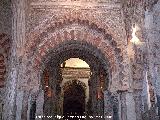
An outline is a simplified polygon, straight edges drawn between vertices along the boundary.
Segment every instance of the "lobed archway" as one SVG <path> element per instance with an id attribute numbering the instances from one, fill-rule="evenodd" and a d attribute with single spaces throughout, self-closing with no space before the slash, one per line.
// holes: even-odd
<path id="1" fill-rule="evenodd" d="M 34 74 L 36 71 L 38 75 L 39 70 L 41 70 L 40 66 L 44 66 L 42 65 L 43 61 L 43 58 L 45 58 L 47 62 L 48 57 L 46 57 L 52 49 L 52 48 L 56 48 L 56 46 L 58 46 L 62 43 L 73 40 L 73 41 L 84 42 L 88 43 L 94 46 L 100 50 L 104 55 L 105 59 L 107 59 L 110 66 L 109 68 L 109 72 L 114 80 L 115 81 L 111 81 L 116 83 L 113 84 L 116 84 L 114 89 L 127 89 L 128 85 L 127 81 L 124 76 L 125 76 L 125 66 L 127 63 L 123 61 L 123 56 L 122 51 L 119 47 L 118 49 L 117 43 L 114 38 L 110 34 L 106 33 L 105 29 L 99 27 L 94 23 L 90 23 L 89 20 L 82 20 L 78 19 L 72 20 L 68 19 L 70 20 L 64 20 L 63 24 L 58 23 L 60 22 L 51 23 L 49 27 L 49 24 L 44 31 L 44 32 L 39 33 L 33 32 L 30 34 L 29 39 L 26 45 L 26 50 L 24 54 L 27 58 L 24 57 L 24 60 L 32 58 L 27 64 L 34 68 Z M 27 75 L 31 70 L 27 69 L 26 71 Z M 31 78 L 25 81 L 30 81 L 32 85 L 32 83 Z"/>
<path id="2" fill-rule="evenodd" d="M 45 69 L 47 68 L 49 73 L 48 87 L 51 89 L 51 93 L 50 97 L 48 100 L 48 104 L 52 101 L 53 101 L 59 98 L 56 98 L 59 96 L 61 92 L 60 83 L 62 82 L 62 78 L 59 67 L 61 63 L 69 58 L 77 57 L 82 59 L 86 61 L 90 66 L 92 73 L 92 74 L 90 82 L 90 86 L 93 87 L 94 91 L 91 91 L 95 93 L 92 93 L 91 92 L 93 99 L 94 99 L 98 101 L 99 98 L 97 98 L 98 96 L 103 98 L 103 96 L 99 96 L 100 89 L 107 89 L 109 85 L 109 74 L 108 70 L 109 66 L 102 53 L 93 46 L 85 42 L 72 41 L 68 41 L 68 42 L 63 43 L 59 46 L 51 51 L 49 57 L 50 55 L 50 60 L 45 61 L 46 59 L 43 60 L 46 62 L 44 62 L 47 67 L 45 67 Z M 52 112 L 49 110 L 47 110 L 51 108 L 47 108 L 46 108 L 47 113 Z M 56 105 L 55 108 L 52 108 L 57 110 Z M 52 114 L 58 114 L 56 113 L 49 113 Z M 53 104 L 57 103 L 56 102 L 56 100 L 55 103 L 51 103 Z M 97 112 L 98 115 L 98 111 L 95 112 L 96 113 Z M 53 99 L 51 100 L 49 100 L 49 99 Z M 93 110 L 92 110 L 93 112 L 95 111 Z M 46 96 L 45 99 L 47 96 L 46 94 Z"/>
<path id="3" fill-rule="evenodd" d="M 124 70 L 123 59 L 121 49 L 117 47 L 117 44 L 111 35 L 107 34 L 104 29 L 96 27 L 96 24 L 90 24 L 86 21 L 76 20 L 64 25 L 60 26 L 61 24 L 55 22 L 55 27 L 51 26 L 49 27 L 37 37 L 33 39 L 32 45 L 28 44 L 26 50 L 26 57 L 33 58 L 27 63 L 28 68 L 32 68 L 32 72 L 28 69 L 25 73 L 33 73 L 30 78 L 26 81 L 30 81 L 30 87 L 32 87 L 32 82 L 36 83 L 39 82 L 43 84 L 43 73 L 46 68 L 49 69 L 49 73 L 51 77 L 49 77 L 49 82 L 51 90 L 51 100 L 48 101 L 49 104 L 52 104 L 53 108 L 52 108 L 47 112 L 53 114 L 58 114 L 56 113 L 52 113 L 51 109 L 55 108 L 55 111 L 58 111 L 54 105 L 57 105 L 53 101 L 53 95 L 58 95 L 60 91 L 57 92 L 57 90 L 60 90 L 58 85 L 61 81 L 61 76 L 59 66 L 66 60 L 70 58 L 75 58 L 73 57 L 79 58 L 87 62 L 89 65 L 93 74 L 91 78 L 94 83 L 95 86 L 92 86 L 93 88 L 99 86 L 98 90 L 92 91 L 99 94 L 95 94 L 94 99 L 104 99 L 102 95 L 104 90 L 110 90 L 111 86 L 114 82 L 118 84 L 111 88 L 117 90 L 114 87 L 122 87 L 121 84 L 127 88 L 127 82 L 122 83 L 124 76 L 123 72 Z M 94 111 L 97 114 L 104 111 L 96 111 L 96 107 L 89 112 L 94 115 Z M 94 106 L 101 106 L 104 104 L 100 101 Z M 103 90 L 101 90 L 100 81 L 105 85 L 102 87 Z M 32 78 L 40 81 L 31 81 Z M 91 103 L 95 103 L 91 100 L 90 101 Z M 43 90 L 45 86 L 42 86 Z M 67 24 L 69 26 L 69 30 L 68 28 Z M 57 25 L 59 26 L 56 28 Z"/>

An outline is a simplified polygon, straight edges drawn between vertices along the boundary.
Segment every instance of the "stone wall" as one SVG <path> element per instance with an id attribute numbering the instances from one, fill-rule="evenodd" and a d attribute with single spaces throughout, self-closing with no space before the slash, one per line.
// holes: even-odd
<path id="1" fill-rule="evenodd" d="M 1 35 L 0 33 L 0 120 L 2 115 L 1 112 L 2 114 L 2 107 L 4 103 L 5 90 L 5 86 L 7 75 L 6 73 L 8 72 L 8 62 L 10 50 L 10 41 L 11 43 L 9 36 L 5 35 L 7 34 L 2 33 Z"/>
<path id="2" fill-rule="evenodd" d="M 10 0 L 1 0 L 0 3 L 0 92 L 1 90 L 0 95 L 0 118 L 1 120 L 2 107 L 4 96 L 4 91 L 5 91 L 4 89 L 6 77 L 7 67 L 9 53 L 10 43 L 8 43 L 12 41 L 10 41 L 11 31 L 11 17 L 12 19 L 11 14 L 12 16 L 11 9 L 11 4 Z"/>
<path id="3" fill-rule="evenodd" d="M 11 4 L 10 0 L 1 0 L 0 3 L 0 12 L 1 10 L 0 14 L 1 18 L 0 16 L 0 33 L 4 33 L 10 36 L 11 36 L 11 24 L 12 22 L 11 21 L 12 17 Z"/>
<path id="4" fill-rule="evenodd" d="M 11 14 L 12 16 L 11 11 L 11 2 L 8 0 L 1 0 L 0 3 L 0 119 L 2 119 L 2 107 L 4 103 L 3 103 L 5 90 L 4 85 L 5 87 L 6 76 L 8 61 L 8 57 L 9 55 L 10 43 L 8 43 L 12 41 L 10 41 L 11 31 L 11 17 L 12 19 Z"/>

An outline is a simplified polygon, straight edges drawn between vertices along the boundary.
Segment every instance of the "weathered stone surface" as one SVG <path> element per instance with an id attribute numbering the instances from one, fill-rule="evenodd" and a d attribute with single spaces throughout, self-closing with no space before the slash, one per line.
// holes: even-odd
<path id="1" fill-rule="evenodd" d="M 0 108 L 4 103 L 3 120 L 26 119 L 30 119 L 30 114 L 29 112 L 32 107 L 31 103 L 36 101 L 36 115 L 43 114 L 43 104 L 49 105 L 46 108 L 49 112 L 55 114 L 60 113 L 61 110 L 57 109 L 59 102 L 56 101 L 60 99 L 60 84 L 62 81 L 62 74 L 57 66 L 70 57 L 79 57 L 85 60 L 90 64 L 93 75 L 89 83 L 91 88 L 90 95 L 91 99 L 90 103 L 92 110 L 90 111 L 96 114 L 102 112 L 99 108 L 102 106 L 103 100 L 97 100 L 96 94 L 98 94 L 98 99 L 102 97 L 102 93 L 99 92 L 101 82 L 103 82 L 105 91 L 106 89 L 110 94 L 116 93 L 115 97 L 118 102 L 113 102 L 112 95 L 108 97 L 104 96 L 105 107 L 109 107 L 112 102 L 115 104 L 111 108 L 112 113 L 108 113 L 107 108 L 104 108 L 105 113 L 115 115 L 112 119 L 127 120 L 142 120 L 143 114 L 153 108 L 157 105 L 160 111 L 159 103 L 160 89 L 160 14 L 160 0 L 145 0 L 141 1 L 135 0 L 122 1 L 118 0 L 37 0 L 13 0 L 11 5 L 10 1 L 1 0 L 0 4 L 0 75 L 0 89 L 5 90 L 5 95 L 0 91 Z M 43 78 L 43 73 L 45 69 L 49 69 L 49 74 L 48 81 L 49 89 L 46 94 Z M 135 25 L 138 28 L 135 34 L 139 38 L 140 42 L 139 44 L 134 44 L 130 42 L 132 35 L 132 29 Z M 86 77 L 89 73 L 81 73 L 79 72 L 69 78 L 78 77 Z M 104 71 L 103 76 L 105 80 L 97 80 L 101 79 L 99 72 L 100 70 Z M 54 97 L 47 100 L 47 96 Z M 145 89 L 146 85 L 149 90 Z M 12 35 L 12 39 L 8 37 Z M 143 82 L 147 79 L 147 83 Z M 0 111 L 0 118 L 2 111 Z M 153 115 L 156 116 L 157 112 Z M 151 96 L 149 98 L 145 96 Z M 71 74 L 67 72 L 66 74 Z"/>
<path id="2" fill-rule="evenodd" d="M 10 36 L 11 36 L 11 28 L 12 24 L 11 26 L 12 22 L 11 21 L 12 17 L 11 19 L 12 14 L 11 5 L 11 1 L 9 0 L 1 0 L 0 3 L 0 12 L 1 10 L 0 14 L 1 18 L 0 16 L 0 33 L 4 33 Z"/>

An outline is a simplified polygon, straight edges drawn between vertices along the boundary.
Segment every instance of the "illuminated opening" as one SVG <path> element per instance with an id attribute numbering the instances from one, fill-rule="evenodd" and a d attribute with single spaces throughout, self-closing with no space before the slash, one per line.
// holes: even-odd
<path id="1" fill-rule="evenodd" d="M 133 30 L 132 35 L 132 37 L 131 42 L 135 44 L 138 44 L 140 41 L 138 37 L 136 35 L 137 27 L 135 26 L 136 27 L 132 27 L 132 32 Z"/>
<path id="2" fill-rule="evenodd" d="M 65 67 L 78 68 L 89 68 L 89 66 L 86 62 L 81 59 L 77 58 L 71 58 L 65 61 L 65 62 L 61 64 L 61 67 Z"/>

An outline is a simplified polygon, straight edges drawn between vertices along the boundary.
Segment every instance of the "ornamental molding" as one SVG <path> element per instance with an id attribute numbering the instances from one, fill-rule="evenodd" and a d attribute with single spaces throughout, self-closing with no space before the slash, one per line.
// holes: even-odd
<path id="1" fill-rule="evenodd" d="M 72 68 L 64 68 L 60 70 L 62 71 L 62 77 L 65 79 L 71 79 L 78 78 L 82 78 L 89 79 L 91 72 L 90 74 L 90 69 L 82 68 L 80 69 L 76 68 L 78 69 Z"/>
<path id="2" fill-rule="evenodd" d="M 39 8 L 43 7 L 47 8 L 54 7 L 55 10 L 57 7 L 61 8 L 61 7 L 65 8 L 69 9 L 67 8 L 78 9 L 93 9 L 98 8 L 96 9 L 111 8 L 109 9 L 117 8 L 121 8 L 121 2 L 118 0 L 41 0 L 37 1 L 32 1 L 30 5 L 33 7 L 41 7 Z"/>

